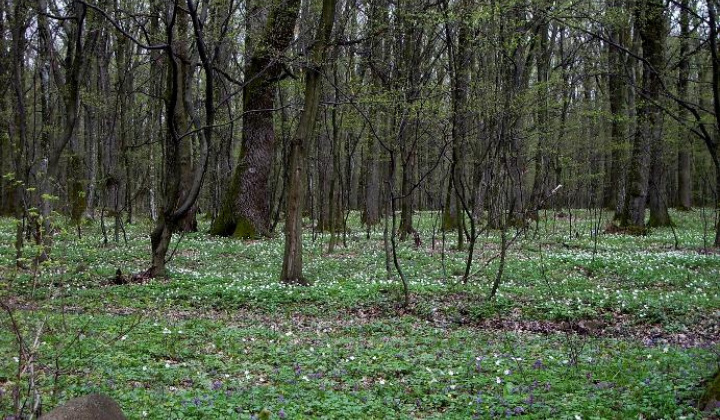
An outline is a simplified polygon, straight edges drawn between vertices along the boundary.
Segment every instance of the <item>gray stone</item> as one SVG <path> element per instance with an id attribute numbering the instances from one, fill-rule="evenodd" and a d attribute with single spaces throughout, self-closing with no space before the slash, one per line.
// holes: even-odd
<path id="1" fill-rule="evenodd" d="M 92 394 L 72 399 L 65 404 L 56 408 L 48 413 L 41 416 L 38 420 L 126 420 L 119 405 L 113 400 L 105 395 L 97 394 Z"/>

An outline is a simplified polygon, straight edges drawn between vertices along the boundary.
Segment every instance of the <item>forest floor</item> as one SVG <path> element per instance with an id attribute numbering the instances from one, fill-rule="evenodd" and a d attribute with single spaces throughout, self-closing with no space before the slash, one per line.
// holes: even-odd
<path id="1" fill-rule="evenodd" d="M 435 213 L 419 213 L 417 220 L 423 243 L 417 249 L 411 241 L 399 244 L 399 257 L 412 294 L 411 305 L 402 308 L 400 279 L 387 273 L 381 228 L 367 236 L 353 214 L 345 245 L 328 254 L 329 235 L 305 234 L 305 273 L 312 287 L 289 287 L 278 282 L 282 259 L 282 234 L 275 239 L 242 242 L 199 233 L 177 236 L 168 279 L 118 285 L 111 282 L 119 268 L 125 276 L 147 269 L 149 256 L 148 221 L 127 226 L 127 242 L 103 244 L 99 224 L 84 225 L 82 240 L 71 226 L 57 234 L 50 260 L 37 269 L 15 270 L 14 220 L 0 220 L 0 302 L 12 309 L 0 315 L 0 419 L 14 412 L 13 401 L 25 401 L 29 385 L 41 391 L 46 411 L 71 397 L 94 392 L 104 392 L 119 402 L 129 419 L 255 418 L 265 408 L 273 418 L 426 418 L 449 419 L 513 417 L 571 419 L 626 418 L 703 418 L 696 406 L 705 385 L 720 364 L 720 255 L 705 246 L 712 241 L 713 212 L 672 213 L 676 228 L 652 230 L 648 236 L 636 237 L 603 233 L 611 214 L 583 211 L 559 215 L 551 213 L 510 245 L 497 299 L 489 304 L 486 300 L 499 265 L 500 233 L 492 232 L 480 236 L 469 283 L 461 283 L 467 253 L 454 250 L 454 234 L 448 234 L 444 244 Z M 22 371 L 29 353 L 33 353 L 33 370 Z M 17 336 L 21 336 L 27 351 L 19 352 Z"/>

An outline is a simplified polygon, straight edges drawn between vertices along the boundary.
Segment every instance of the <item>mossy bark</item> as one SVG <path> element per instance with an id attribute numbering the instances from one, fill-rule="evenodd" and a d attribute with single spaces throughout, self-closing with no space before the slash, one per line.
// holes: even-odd
<path id="1" fill-rule="evenodd" d="M 269 234 L 270 226 L 270 209 L 268 184 L 275 147 L 275 137 L 273 116 L 275 89 L 283 70 L 283 64 L 277 59 L 289 46 L 293 38 L 293 33 L 300 6 L 300 0 L 275 0 L 257 42 L 252 44 L 251 53 L 245 68 L 246 84 L 243 89 L 243 123 L 242 150 L 238 165 L 234 170 L 232 185 L 225 197 L 219 214 L 211 229 L 211 233 L 238 238 L 252 238 Z"/>
<path id="2" fill-rule="evenodd" d="M 79 156 L 74 155 L 70 157 L 68 167 L 68 198 L 70 202 L 70 213 L 72 222 L 79 228 L 82 221 L 82 217 L 87 206 L 87 199 L 85 185 L 83 179 L 84 160 Z"/>
<path id="3" fill-rule="evenodd" d="M 228 237 L 234 234 L 237 223 L 237 218 L 235 212 L 235 201 L 227 199 L 223 201 L 217 216 L 212 223 L 209 232 L 212 235 Z M 236 197 L 239 195 L 240 187 L 240 171 L 235 171 L 232 176 L 230 184 L 226 192 L 226 197 Z"/>
<path id="4" fill-rule="evenodd" d="M 633 146 L 633 152 L 628 177 L 628 189 L 624 207 L 620 220 L 621 227 L 645 228 L 645 213 L 648 190 L 653 189 L 653 225 L 669 223 L 669 217 L 662 216 L 662 207 L 667 211 L 661 192 L 663 183 L 661 178 L 662 134 L 663 121 L 661 108 L 657 105 L 662 87 L 661 75 L 658 69 L 662 68 L 664 52 L 664 7 L 661 0 L 649 0 L 635 5 L 635 19 L 642 46 L 644 62 L 642 80 L 642 99 L 638 102 L 637 115 L 637 124 Z M 655 178 L 650 185 L 651 168 Z"/>

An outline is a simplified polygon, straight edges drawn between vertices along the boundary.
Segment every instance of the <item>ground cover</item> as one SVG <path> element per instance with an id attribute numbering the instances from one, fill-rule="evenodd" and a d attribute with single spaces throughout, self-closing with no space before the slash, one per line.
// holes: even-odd
<path id="1" fill-rule="evenodd" d="M 720 256 L 705 247 L 712 234 L 700 212 L 674 213 L 675 229 L 657 229 L 642 237 L 602 234 L 610 215 L 586 211 L 548 215 L 510 246 L 497 301 L 485 302 L 499 264 L 500 234 L 494 231 L 480 236 L 470 282 L 461 284 L 466 254 L 453 249 L 452 235 L 436 231 L 437 214 L 421 213 L 418 218 L 423 245 L 400 244 L 399 255 L 413 295 L 410 307 L 401 307 L 399 279 L 386 273 L 381 229 L 367 237 L 353 214 L 346 246 L 327 254 L 328 235 L 305 234 L 305 271 L 313 287 L 294 287 L 278 284 L 283 239 L 242 242 L 211 237 L 203 233 L 179 236 L 168 279 L 114 286 L 118 268 L 124 277 L 145 269 L 149 253 L 148 224 L 128 225 L 128 242 L 103 246 L 98 226 L 87 225 L 80 240 L 72 229 L 58 233 L 50 261 L 38 270 L 14 270 L 13 221 L 0 221 L 0 240 L 7 245 L 0 250 L 0 300 L 12 308 L 13 317 L 31 348 L 39 324 L 44 329 L 37 342 L 35 382 L 49 408 L 73 396 L 99 391 L 117 399 L 130 418 L 252 418 L 267 409 L 273 418 L 489 418 L 520 416 L 531 418 L 703 418 L 695 406 L 720 359 Z M 13 413 L 13 390 L 27 382 L 30 373 L 17 374 L 21 357 L 7 312 L 0 319 L 0 413 Z"/>

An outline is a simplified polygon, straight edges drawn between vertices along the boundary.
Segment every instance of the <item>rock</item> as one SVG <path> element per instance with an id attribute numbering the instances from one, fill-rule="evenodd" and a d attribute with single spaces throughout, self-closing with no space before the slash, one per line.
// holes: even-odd
<path id="1" fill-rule="evenodd" d="M 113 400 L 105 395 L 97 394 L 91 394 L 85 396 L 76 398 L 69 401 L 65 404 L 56 408 L 48 413 L 41 416 L 38 420 L 126 420 L 119 405 Z"/>
<path id="2" fill-rule="evenodd" d="M 720 370 L 714 375 L 714 376 L 707 387 L 705 392 L 700 401 L 700 407 L 703 411 L 707 413 L 711 413 L 717 409 L 720 409 Z"/>

